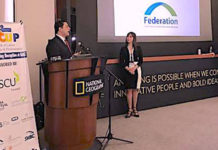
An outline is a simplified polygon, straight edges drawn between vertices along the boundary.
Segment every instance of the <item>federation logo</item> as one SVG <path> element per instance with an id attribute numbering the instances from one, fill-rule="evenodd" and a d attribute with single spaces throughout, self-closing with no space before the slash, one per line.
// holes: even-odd
<path id="1" fill-rule="evenodd" d="M 173 8 L 169 5 L 163 2 L 157 2 L 153 4 L 148 7 L 144 14 L 144 24 L 147 25 L 153 25 L 157 27 L 160 26 L 158 27 L 163 27 L 163 26 L 167 27 L 178 26 L 179 22 L 177 18 L 177 14 Z M 152 14 L 154 10 L 158 9 L 161 5 L 162 6 L 169 12 L 171 16 L 162 17 L 158 16 Z"/>
<path id="2" fill-rule="evenodd" d="M 146 10 L 145 15 L 151 15 L 151 14 L 157 7 L 162 6 L 166 8 L 170 13 L 172 16 L 177 16 L 176 12 L 175 11 L 172 7 L 165 3 L 161 2 L 158 2 L 153 4 Z"/>

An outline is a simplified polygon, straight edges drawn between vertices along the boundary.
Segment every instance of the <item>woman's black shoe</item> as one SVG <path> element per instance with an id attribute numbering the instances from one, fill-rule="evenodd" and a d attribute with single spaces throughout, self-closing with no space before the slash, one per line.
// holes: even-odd
<path id="1" fill-rule="evenodd" d="M 131 117 L 133 112 L 132 113 L 132 109 L 129 109 L 128 113 L 125 115 L 125 118 L 130 118 Z"/>
<path id="2" fill-rule="evenodd" d="M 137 111 L 135 107 L 133 110 L 133 116 L 135 117 L 139 117 L 138 111 Z"/>

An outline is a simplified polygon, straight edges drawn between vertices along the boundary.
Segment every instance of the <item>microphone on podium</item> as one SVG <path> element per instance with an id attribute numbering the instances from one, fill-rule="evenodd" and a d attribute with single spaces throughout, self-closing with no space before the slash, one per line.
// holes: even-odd
<path id="1" fill-rule="evenodd" d="M 81 41 L 77 41 L 79 42 L 77 43 L 79 47 L 83 50 L 86 48 L 84 47 L 82 42 Z"/>
<path id="2" fill-rule="evenodd" d="M 81 48 L 82 52 L 82 53 L 87 54 L 92 54 L 91 49 L 89 47 L 85 47 L 81 41 L 77 41 L 79 42 L 77 43 L 80 48 Z"/>

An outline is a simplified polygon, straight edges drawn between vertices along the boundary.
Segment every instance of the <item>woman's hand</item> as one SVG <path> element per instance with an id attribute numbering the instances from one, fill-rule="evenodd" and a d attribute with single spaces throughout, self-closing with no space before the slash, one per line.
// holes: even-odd
<path id="1" fill-rule="evenodd" d="M 135 74 L 135 70 L 139 67 L 136 65 L 132 66 L 134 67 L 125 67 L 126 70 L 133 75 Z"/>
<path id="2" fill-rule="evenodd" d="M 130 67 L 128 71 L 132 74 L 134 75 L 135 73 L 135 67 Z"/>
<path id="3" fill-rule="evenodd" d="M 133 74 L 135 74 L 135 71 L 138 67 L 138 65 L 133 65 L 135 66 L 131 67 L 130 73 Z"/>

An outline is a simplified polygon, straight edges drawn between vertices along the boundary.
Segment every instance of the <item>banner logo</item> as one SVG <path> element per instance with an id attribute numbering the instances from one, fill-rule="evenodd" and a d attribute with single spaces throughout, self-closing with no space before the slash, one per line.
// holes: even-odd
<path id="1" fill-rule="evenodd" d="M 167 27 L 177 26 L 179 22 L 177 18 L 177 15 L 174 9 L 169 5 L 165 3 L 161 2 L 157 2 L 153 4 L 148 7 L 144 14 L 144 24 L 147 25 L 153 25 L 155 27 L 163 27 L 164 24 L 164 27 L 169 26 Z M 171 15 L 172 16 L 163 17 L 161 16 L 157 16 L 152 14 L 154 10 L 158 8 L 158 7 L 162 6 L 168 10 L 168 11 Z"/>
<path id="2" fill-rule="evenodd" d="M 13 72 L 14 76 L 14 78 L 12 78 L 0 79 L 0 89 L 6 87 L 7 88 L 16 86 L 16 85 L 20 80 L 19 75 L 15 72 Z"/>
<path id="3" fill-rule="evenodd" d="M 4 108 L 8 106 L 8 104 L 3 101 L 0 101 L 0 111 L 6 109 Z"/>
<path id="4" fill-rule="evenodd" d="M 22 122 L 25 122 L 30 121 L 34 119 L 33 115 L 29 113 L 25 113 L 23 117 L 21 119 Z"/>
<path id="5" fill-rule="evenodd" d="M 35 135 L 33 131 L 28 131 L 25 133 L 29 134 L 25 137 L 25 141 L 27 141 L 31 139 L 35 138 Z"/>
<path id="6" fill-rule="evenodd" d="M 19 38 L 19 34 L 17 33 L 12 33 L 12 29 L 10 28 L 6 28 L 2 25 L 0 25 L 0 42 L 16 42 Z"/>
<path id="7" fill-rule="evenodd" d="M 0 139 L 0 145 L 3 145 L 4 143 L 4 141 Z"/>
<path id="8" fill-rule="evenodd" d="M 13 122 L 18 120 L 20 118 L 17 116 L 15 116 L 11 118 L 12 123 Z"/>
<path id="9" fill-rule="evenodd" d="M 0 149 L 1 150 L 12 150 L 12 146 L 8 146 L 7 148 Z"/>
<path id="10" fill-rule="evenodd" d="M 7 142 L 8 143 L 7 146 L 9 143 L 15 145 L 16 144 L 20 144 L 22 138 L 20 137 L 22 136 L 17 136 L 10 134 L 12 135 L 9 135 L 5 141 L 5 144 Z"/>
<path id="11" fill-rule="evenodd" d="M 2 128 L 11 124 L 7 121 L 3 121 L 1 122 L 0 123 L 0 128 Z"/>
<path id="12" fill-rule="evenodd" d="M 11 105 L 13 106 L 11 107 L 14 107 L 26 104 L 30 103 L 30 102 L 27 97 L 28 96 L 22 96 L 17 99 L 13 101 L 12 101 Z"/>
<path id="13" fill-rule="evenodd" d="M 25 96 L 21 96 L 20 98 L 20 102 L 25 102 L 27 99 L 27 97 Z"/>

